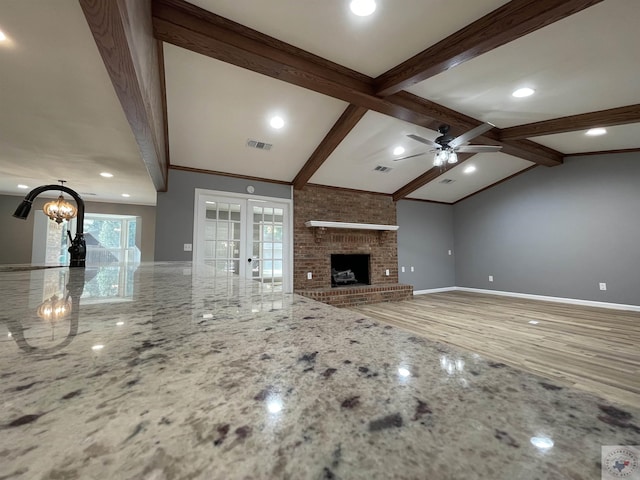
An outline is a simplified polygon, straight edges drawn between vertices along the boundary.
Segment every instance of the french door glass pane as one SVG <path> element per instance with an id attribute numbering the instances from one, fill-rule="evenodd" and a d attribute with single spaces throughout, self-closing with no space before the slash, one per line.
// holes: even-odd
<path id="1" fill-rule="evenodd" d="M 241 218 L 241 204 L 222 202 L 206 201 L 206 208 L 204 234 L 204 261 L 213 265 L 219 273 L 239 273 L 240 264 Z"/>
<path id="2" fill-rule="evenodd" d="M 283 233 L 284 211 L 282 208 L 278 208 L 262 206 L 253 206 L 253 246 L 252 250 L 253 256 L 252 277 L 265 283 L 269 283 L 275 286 L 282 286 L 283 264 Z"/>

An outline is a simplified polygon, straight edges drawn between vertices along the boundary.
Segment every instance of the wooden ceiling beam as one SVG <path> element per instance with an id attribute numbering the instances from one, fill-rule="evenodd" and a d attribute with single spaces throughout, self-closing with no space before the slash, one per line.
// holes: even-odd
<path id="1" fill-rule="evenodd" d="M 433 167 L 421 175 L 402 187 L 392 194 L 393 201 L 397 201 L 403 198 L 417 190 L 447 172 L 447 171 L 464 162 L 476 154 L 471 153 L 460 153 L 458 156 L 458 162 L 455 164 L 446 164 L 442 167 Z"/>
<path id="2" fill-rule="evenodd" d="M 80 0 L 80 4 L 88 24 L 140 151 L 142 158 L 157 191 L 166 191 L 167 185 L 169 157 L 168 152 L 168 142 L 164 104 L 165 97 L 163 72 L 160 62 L 162 56 L 158 49 L 158 43 L 153 35 L 150 0 L 131 1 L 117 0 Z"/>
<path id="3" fill-rule="evenodd" d="M 344 139 L 366 113 L 368 109 L 350 104 L 328 133 L 296 176 L 292 182 L 295 189 L 302 189 L 308 182 L 313 175 L 322 165 L 335 149 Z"/>
<path id="4" fill-rule="evenodd" d="M 503 141 L 563 133 L 582 130 L 598 127 L 604 127 L 636 123 L 640 123 L 640 104 L 621 107 L 575 115 L 506 128 L 501 130 L 500 136 Z"/>
<path id="5" fill-rule="evenodd" d="M 435 124 L 447 123 L 453 126 L 468 129 L 479 124 L 476 120 L 406 92 L 402 92 L 386 98 L 374 96 L 373 79 L 321 58 L 290 45 L 180 0 L 153 0 L 153 18 L 154 34 L 158 39 L 195 52 L 345 101 L 355 106 L 371 110 L 417 125 L 430 128 Z M 511 141 L 509 154 L 543 165 L 556 165 L 562 163 L 562 155 L 556 151 L 522 141 Z M 486 142 L 495 143 L 501 139 L 497 133 L 488 132 L 482 137 Z"/>
<path id="6" fill-rule="evenodd" d="M 412 123 L 420 125 L 431 122 L 433 118 L 423 116 L 416 111 L 395 105 L 387 100 L 373 95 L 372 80 L 368 83 L 321 66 L 315 63 L 284 52 L 272 47 L 268 47 L 257 41 L 245 42 L 240 46 L 238 34 L 229 35 L 219 28 L 207 28 L 208 32 L 191 30 L 183 24 L 176 24 L 184 14 L 174 17 L 170 14 L 166 15 L 170 20 L 154 15 L 154 34 L 158 39 L 212 58 L 231 64 L 356 105 Z M 168 13 L 169 8 L 157 1 L 163 6 L 159 11 L 164 15 Z"/>
<path id="7" fill-rule="evenodd" d="M 239 24 L 181 0 L 154 0 L 152 9 L 154 33 L 158 39 L 195 52 L 256 72 L 344 100 L 349 101 L 354 98 L 373 94 L 373 79 Z"/>
<path id="8" fill-rule="evenodd" d="M 513 0 L 504 5 L 402 63 L 376 78 L 376 93 L 380 96 L 391 95 L 508 43 L 596 4 L 604 0 Z"/>

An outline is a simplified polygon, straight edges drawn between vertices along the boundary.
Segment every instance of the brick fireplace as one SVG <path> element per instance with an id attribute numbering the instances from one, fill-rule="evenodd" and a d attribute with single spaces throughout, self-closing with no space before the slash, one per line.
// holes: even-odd
<path id="1" fill-rule="evenodd" d="M 397 232 L 354 228 L 333 228 L 309 227 L 304 224 L 310 221 L 344 222 L 362 224 L 396 225 L 396 206 L 391 197 L 386 195 L 311 185 L 307 185 L 303 189 L 294 191 L 294 292 L 336 306 L 345 306 L 407 299 L 412 296 L 412 286 L 398 284 Z M 332 288 L 331 259 L 331 255 L 369 255 L 369 285 L 339 285 Z M 312 278 L 307 278 L 310 271 Z"/>

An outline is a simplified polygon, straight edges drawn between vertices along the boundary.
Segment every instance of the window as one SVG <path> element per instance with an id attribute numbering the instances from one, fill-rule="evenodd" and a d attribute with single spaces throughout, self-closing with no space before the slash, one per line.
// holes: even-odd
<path id="1" fill-rule="evenodd" d="M 86 265 L 127 262 L 140 262 L 140 250 L 135 242 L 138 235 L 138 217 L 117 215 L 99 214 L 86 213 L 84 220 L 84 232 L 87 249 Z M 46 245 L 45 262 L 49 264 L 68 264 L 70 260 L 67 250 L 69 243 L 67 230 L 72 231 L 71 235 L 75 235 L 75 218 L 68 225 L 66 221 L 59 225 L 47 219 Z"/>

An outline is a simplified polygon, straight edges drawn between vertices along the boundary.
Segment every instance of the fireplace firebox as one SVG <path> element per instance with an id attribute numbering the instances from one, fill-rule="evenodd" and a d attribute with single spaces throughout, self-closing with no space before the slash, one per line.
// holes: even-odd
<path id="1" fill-rule="evenodd" d="M 370 254 L 331 254 L 331 286 L 336 287 L 352 285 L 370 285 Z"/>

